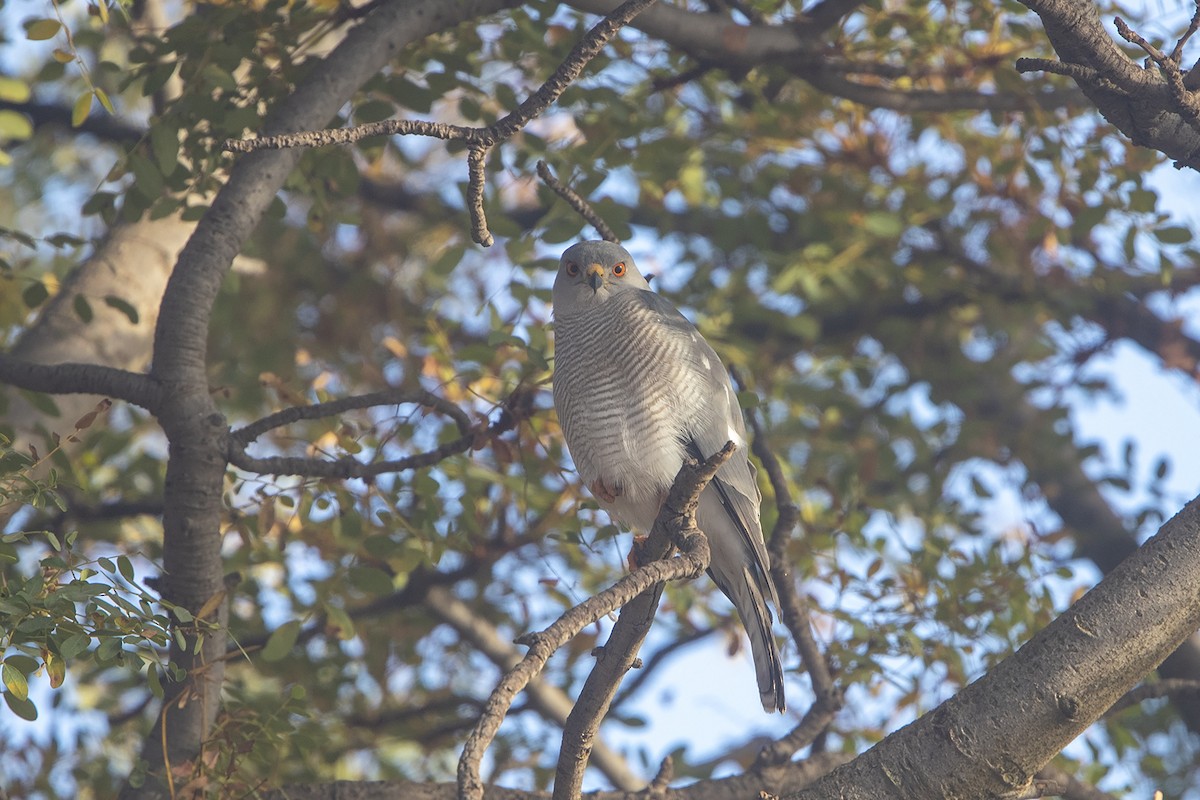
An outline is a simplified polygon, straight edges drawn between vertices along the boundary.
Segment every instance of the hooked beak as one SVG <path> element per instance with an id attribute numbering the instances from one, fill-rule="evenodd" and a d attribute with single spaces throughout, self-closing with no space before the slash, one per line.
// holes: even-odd
<path id="1" fill-rule="evenodd" d="M 604 273 L 604 268 L 599 264 L 592 264 L 586 269 L 587 281 L 595 293 L 603 283 Z"/>

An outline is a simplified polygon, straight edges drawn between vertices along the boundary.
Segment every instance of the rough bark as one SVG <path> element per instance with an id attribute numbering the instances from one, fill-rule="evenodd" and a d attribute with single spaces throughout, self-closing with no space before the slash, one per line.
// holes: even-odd
<path id="1" fill-rule="evenodd" d="M 789 800 L 924 800 L 931 797 L 999 797 L 1016 795 L 1028 786 L 1038 771 L 1200 626 L 1200 499 L 1193 500 L 1138 551 L 1013 655 L 938 708 L 890 736 L 863 755 L 792 796 Z"/>
<path id="2" fill-rule="evenodd" d="M 155 333 L 152 374 L 164 390 L 157 417 L 170 442 L 165 488 L 163 597 L 193 613 L 225 591 L 219 532 L 228 427 L 210 395 L 206 379 L 207 335 L 215 296 L 233 261 L 302 154 L 294 149 L 250 154 L 239 161 L 181 253 L 166 287 Z M 264 135 L 322 128 L 360 86 L 406 46 L 454 25 L 516 4 L 505 0 L 445 3 L 438 0 L 385 4 L 368 16 L 267 119 Z M 217 714 L 224 670 L 226 598 L 216 604 L 216 627 L 206 633 L 197 649 L 195 629 L 188 629 L 184 647 L 172 646 L 171 662 L 189 671 L 188 680 L 170 687 L 141 754 L 151 773 L 141 787 L 125 786 L 122 798 L 165 797 L 172 793 L 172 767 L 184 770 L 196 758 Z"/>

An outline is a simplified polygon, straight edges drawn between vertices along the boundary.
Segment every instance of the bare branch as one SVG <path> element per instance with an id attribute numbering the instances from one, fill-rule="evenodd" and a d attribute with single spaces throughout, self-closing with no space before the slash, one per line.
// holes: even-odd
<path id="1" fill-rule="evenodd" d="M 487 248 L 494 243 L 494 238 L 488 229 L 484 207 L 485 167 L 486 158 L 489 151 L 487 146 L 470 146 L 467 159 L 469 180 L 467 199 L 472 225 L 472 240 Z"/>
<path id="2" fill-rule="evenodd" d="M 834 682 L 824 655 L 816 643 L 807 603 L 797 590 L 795 582 L 787 571 L 786 546 L 799 520 L 799 510 L 794 502 L 780 463 L 770 446 L 757 414 L 751 408 L 746 415 L 753 432 L 752 451 L 760 460 L 768 476 L 775 494 L 778 516 L 768 543 L 771 577 L 779 597 L 781 618 L 796 643 L 809 675 L 820 712 L 813 719 L 820 718 L 826 711 L 831 719 L 842 707 L 842 693 Z M 794 731 L 784 741 L 801 741 L 802 737 Z M 735 370 L 734 377 L 740 388 L 744 388 L 744 383 Z M 803 720 L 797 731 L 805 727 Z M 806 717 L 814 715 L 815 708 Z"/>
<path id="3" fill-rule="evenodd" d="M 478 800 L 483 797 L 484 787 L 480 777 L 479 768 L 484 752 L 494 737 L 512 700 L 541 669 L 554 651 L 588 625 L 625 604 L 654 585 L 673 579 L 696 577 L 707 568 L 710 555 L 707 540 L 695 526 L 695 511 L 700 493 L 733 451 L 733 443 L 728 444 L 701 465 L 685 462 L 675 480 L 660 515 L 670 514 L 668 526 L 676 537 L 681 553 L 675 558 L 650 562 L 620 580 L 616 584 L 566 612 L 545 631 L 523 637 L 520 641 L 531 648 L 523 660 L 504 676 L 490 697 L 477 726 L 467 740 L 459 763 L 458 780 L 460 795 L 466 800 Z"/>
<path id="4" fill-rule="evenodd" d="M 593 226 L 604 241 L 619 243 L 619 239 L 612 230 L 586 200 L 581 197 L 571 188 L 563 184 L 553 175 L 545 161 L 539 160 L 537 164 L 537 173 L 543 182 L 553 191 L 557 194 L 588 223 Z"/>
<path id="5" fill-rule="evenodd" d="M 229 464 L 248 471 L 265 475 L 291 475 L 307 477 L 345 479 L 354 478 L 370 478 L 383 474 L 427 467 L 475 447 L 510 430 L 529 414 L 529 391 L 519 387 L 501 405 L 501 414 L 484 429 L 468 428 L 463 435 L 432 450 L 402 458 L 365 463 L 351 457 L 328 460 L 300 457 L 253 457 L 246 452 L 245 444 L 235 436 L 249 429 L 244 429 L 226 438 L 225 456 Z M 429 394 L 429 405 L 454 417 L 461 431 L 463 423 L 470 422 L 460 410 L 450 411 L 452 404 Z M 275 428 L 274 417 L 310 409 L 357 401 L 362 398 L 348 398 L 332 403 L 286 410 L 256 423 L 258 427 L 270 420 Z M 323 410 L 316 416 L 325 416 L 329 413 Z"/>
<path id="6" fill-rule="evenodd" d="M 624 607 L 606 643 L 599 651 L 596 663 L 580 691 L 578 699 L 565 726 L 557 767 L 553 796 L 557 800 L 568 800 L 581 792 L 583 776 L 599 726 L 609 709 L 620 682 L 633 666 L 639 649 L 649 631 L 664 585 L 658 582 Z M 693 484 L 681 470 L 645 541 L 635 545 L 635 559 L 638 564 L 659 563 L 669 556 L 684 525 L 695 529 L 694 512 L 699 495 L 719 466 L 725 462 L 735 449 L 730 442 L 702 466 L 712 472 Z"/>
<path id="7" fill-rule="evenodd" d="M 0 382 L 23 389 L 52 394 L 96 394 L 120 399 L 154 412 L 161 396 L 161 385 L 151 376 L 122 369 L 101 365 L 76 363 L 42 364 L 20 360 L 0 353 Z"/>
<path id="8" fill-rule="evenodd" d="M 482 246 L 488 247 L 495 241 L 488 229 L 483 203 L 484 163 L 489 149 L 510 138 L 549 107 L 576 80 L 588 63 L 598 55 L 617 32 L 656 0 L 627 0 L 589 30 L 547 80 L 513 111 L 485 128 L 474 128 L 424 121 L 390 120 L 333 131 L 315 131 L 239 140 L 226 140 L 223 145 L 226 150 L 247 153 L 263 149 L 322 146 L 337 143 L 349 143 L 380 135 L 419 135 L 462 141 L 468 145 L 468 206 L 472 221 L 472 239 Z"/>
<path id="9" fill-rule="evenodd" d="M 463 435 L 467 434 L 472 426 L 469 416 L 459 407 L 425 390 L 390 389 L 317 404 L 287 408 L 231 432 L 231 436 L 236 442 L 247 444 L 273 429 L 304 420 L 311 420 L 336 415 L 347 411 L 387 405 L 418 404 L 435 410 L 452 418 Z"/>
<path id="10" fill-rule="evenodd" d="M 512 643 L 504 640 L 492 624 L 474 613 L 464 602 L 453 596 L 447 588 L 439 585 L 430 589 L 425 598 L 425 605 L 439 619 L 453 628 L 461 636 L 502 670 L 512 670 L 523 657 Z M 545 718 L 560 726 L 565 723 L 571 710 L 572 702 L 567 693 L 534 676 L 525 688 L 529 704 Z M 596 743 L 596 765 L 616 787 L 632 791 L 640 789 L 645 783 L 631 768 L 623 757 L 601 741 Z"/>

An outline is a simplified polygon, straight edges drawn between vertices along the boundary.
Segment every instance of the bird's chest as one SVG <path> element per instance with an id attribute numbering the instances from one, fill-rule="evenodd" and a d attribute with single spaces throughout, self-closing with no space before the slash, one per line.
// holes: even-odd
<path id="1" fill-rule="evenodd" d="M 687 335 L 656 324 L 652 314 L 629 308 L 616 313 L 608 313 L 557 320 L 556 330 L 555 402 L 570 452 L 585 483 L 601 479 L 609 488 L 620 488 L 631 502 L 642 502 L 668 488 L 683 461 L 685 443 L 710 400 L 700 396 L 705 381 L 699 380 Z"/>

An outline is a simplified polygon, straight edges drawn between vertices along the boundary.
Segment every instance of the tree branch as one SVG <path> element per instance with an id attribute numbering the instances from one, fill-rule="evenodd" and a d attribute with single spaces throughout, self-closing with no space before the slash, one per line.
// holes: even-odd
<path id="1" fill-rule="evenodd" d="M 588 31 L 549 78 L 513 111 L 487 127 L 477 128 L 409 120 L 390 120 L 342 129 L 278 135 L 239 140 L 227 139 L 223 146 L 226 150 L 247 153 L 264 149 L 319 146 L 336 143 L 350 143 L 381 135 L 421 135 L 464 142 L 468 147 L 468 207 L 471 214 L 473 240 L 486 248 L 494 242 L 488 227 L 483 205 L 484 164 L 490 149 L 510 138 L 543 112 L 576 80 L 588 63 L 598 55 L 617 32 L 656 0 L 626 0 Z"/>
<path id="2" fill-rule="evenodd" d="M 938 708 L 890 736 L 858 758 L 788 799 L 815 800 L 838 794 L 881 799 L 948 796 L 1012 796 L 1026 790 L 1044 765 L 1200 626 L 1200 500 L 1191 501 L 1134 555 L 1111 572 L 1103 581 L 1007 659 Z"/>
<path id="3" fill-rule="evenodd" d="M 0 382 L 23 389 L 51 394 L 91 394 L 102 395 L 122 400 L 154 412 L 161 396 L 161 385 L 150 376 L 104 365 L 75 363 L 43 364 L 25 361 L 0 353 Z"/>
<path id="4" fill-rule="evenodd" d="M 695 510 L 700 493 L 733 451 L 732 442 L 701 465 L 685 462 L 675 480 L 660 515 L 671 514 L 669 525 L 677 538 L 681 554 L 669 560 L 654 561 L 639 568 L 609 588 L 568 611 L 543 632 L 523 637 L 521 642 L 530 646 L 530 650 L 521 662 L 504 676 L 490 697 L 477 726 L 465 743 L 458 770 L 459 791 L 464 800 L 478 800 L 483 797 L 484 787 L 479 775 L 479 766 L 486 748 L 491 742 L 516 694 L 538 673 L 555 650 L 585 627 L 618 608 L 651 587 L 671 579 L 696 577 L 707 568 L 710 553 L 707 540 L 695 526 Z"/>
<path id="5" fill-rule="evenodd" d="M 456 405 L 423 389 L 390 389 L 316 404 L 286 408 L 231 432 L 230 437 L 239 444 L 248 444 L 272 429 L 288 425 L 301 420 L 312 420 L 370 407 L 389 405 L 416 404 L 433 409 L 453 419 L 460 433 L 465 435 L 471 431 L 472 423 L 468 414 Z"/>
<path id="6" fill-rule="evenodd" d="M 908 112 L 925 111 L 984 110 L 1002 111 L 1027 109 L 1031 107 L 1056 108 L 1081 103 L 1084 99 L 1078 91 L 1051 90 L 1039 93 L 986 93 L 968 90 L 904 90 L 850 81 L 837 73 L 839 68 L 827 69 L 828 61 L 821 53 L 818 34 L 836 22 L 836 13 L 846 10 L 851 3 L 838 0 L 812 25 L 739 24 L 724 15 L 688 11 L 678 6 L 662 5 L 649 10 L 633 23 L 634 27 L 677 48 L 706 66 L 718 65 L 727 69 L 745 69 L 768 65 L 784 68 L 821 91 L 869 106 Z M 568 4 L 580 10 L 601 15 L 613 7 L 615 0 L 571 0 Z"/>
<path id="7" fill-rule="evenodd" d="M 553 175 L 545 161 L 539 160 L 537 164 L 537 173 L 543 182 L 560 197 L 588 223 L 592 226 L 605 241 L 620 243 L 619 238 L 592 207 L 590 204 L 569 187 L 564 185 Z"/>
<path id="8" fill-rule="evenodd" d="M 463 435 L 432 450 L 403 458 L 365 463 L 351 457 L 330 460 L 279 456 L 258 458 L 247 455 L 243 442 L 233 436 L 226 437 L 225 456 L 229 463 L 241 469 L 261 474 L 343 479 L 372 477 L 383 474 L 427 467 L 477 446 L 515 427 L 528 411 L 524 406 L 527 392 L 518 388 L 503 402 L 500 416 L 483 430 L 469 429 Z M 302 419 L 329 415 L 329 406 L 345 404 L 343 409 L 360 406 L 353 405 L 371 394 L 323 404 L 289 409 L 253 424 L 257 429 L 270 422 L 269 427 L 277 427 L 278 419 L 300 414 Z M 453 417 L 461 430 L 463 424 L 471 421 L 460 409 L 428 392 L 415 395 L 422 399 L 406 401 L 427 404 Z M 247 428 L 237 432 L 245 438 Z M 392 395 L 392 392 L 380 392 L 375 395 Z M 383 403 L 372 402 L 368 405 L 378 405 Z M 314 417 L 303 416 L 314 412 Z"/>
<path id="9" fill-rule="evenodd" d="M 664 583 L 656 583 L 633 599 L 624 607 L 606 642 L 597 653 L 595 665 L 585 681 L 565 726 L 557 765 L 553 796 L 557 800 L 572 800 L 581 790 L 583 777 L 600 724 L 609 710 L 619 684 L 634 664 L 639 650 L 650 629 L 664 587 Z M 645 541 L 635 547 L 634 559 L 637 564 L 658 563 L 669 556 L 685 526 L 695 528 L 694 511 L 700 494 L 716 471 L 734 452 L 731 441 L 703 466 L 711 468 L 711 473 L 694 483 L 681 470 Z"/>
<path id="10" fill-rule="evenodd" d="M 521 662 L 522 656 L 514 645 L 502 639 L 495 627 L 477 615 L 462 601 L 455 597 L 442 585 L 430 589 L 425 598 L 425 605 L 440 620 L 454 629 L 465 640 L 482 653 L 503 671 L 511 670 Z M 545 718 L 560 726 L 567 722 L 573 703 L 566 693 L 534 676 L 525 688 L 529 703 Z M 596 764 L 614 786 L 633 792 L 645 785 L 645 781 L 634 772 L 624 758 L 601 741 L 596 743 Z"/>
<path id="11" fill-rule="evenodd" d="M 1103 27 L 1096 5 L 1084 0 L 1020 0 L 1023 4 L 1040 17 L 1047 36 L 1065 67 L 1056 70 L 1078 69 L 1089 70 L 1073 76 L 1077 84 L 1107 120 L 1136 144 L 1157 150 L 1174 159 L 1177 165 L 1200 169 L 1200 104 L 1185 86 L 1177 65 L 1167 56 L 1164 61 L 1173 67 L 1163 67 L 1165 74 L 1157 69 L 1145 69 L 1131 61 Z M 1039 63 L 1023 60 L 1017 66 L 1024 71 L 1039 68 Z"/>
<path id="12" fill-rule="evenodd" d="M 168 282 L 155 329 L 152 374 L 164 387 L 157 415 L 170 444 L 164 495 L 163 596 L 194 613 L 223 589 L 224 574 L 221 547 L 222 490 L 231 438 L 207 385 L 207 339 L 213 307 L 225 274 L 299 159 L 298 151 L 252 153 L 238 162 L 183 249 Z M 312 129 L 326 124 L 364 82 L 378 74 L 404 47 L 463 21 L 517 4 L 515 0 L 418 0 L 381 5 L 322 61 L 315 64 L 291 95 L 270 113 L 264 132 Z M 223 677 L 228 601 L 217 608 L 215 630 L 199 641 L 191 631 L 172 644 L 171 663 L 189 672 L 187 680 L 169 685 L 155 724 L 143 744 L 141 757 L 150 769 L 142 787 L 124 786 L 122 798 L 162 797 L 169 794 L 170 765 L 186 765 L 198 756 L 218 713 Z"/>

